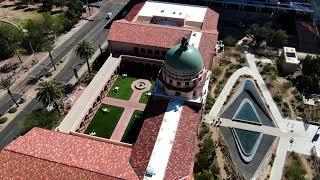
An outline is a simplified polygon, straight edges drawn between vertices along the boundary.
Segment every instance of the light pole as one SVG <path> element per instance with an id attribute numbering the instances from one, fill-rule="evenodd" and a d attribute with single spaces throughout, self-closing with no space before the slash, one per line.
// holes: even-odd
<path id="1" fill-rule="evenodd" d="M 48 53 L 49 51 L 49 56 L 52 64 L 54 68 L 54 70 L 56 70 L 56 66 L 53 60 L 52 54 L 51 53 L 51 49 L 49 49 Z"/>

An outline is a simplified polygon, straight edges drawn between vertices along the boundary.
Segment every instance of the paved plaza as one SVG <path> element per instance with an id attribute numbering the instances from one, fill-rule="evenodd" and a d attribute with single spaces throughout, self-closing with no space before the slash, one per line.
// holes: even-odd
<path id="1" fill-rule="evenodd" d="M 274 136 L 279 138 L 279 141 L 274 162 L 271 171 L 270 180 L 276 180 L 281 179 L 283 171 L 286 155 L 288 151 L 293 151 L 301 154 L 310 155 L 311 150 L 314 146 L 319 153 L 320 151 L 320 141 L 312 142 L 313 138 L 318 131 L 318 126 L 311 125 L 307 125 L 303 122 L 295 120 L 291 120 L 283 118 L 272 97 L 266 85 L 257 68 L 255 63 L 257 60 L 254 55 L 246 52 L 246 56 L 249 66 L 239 69 L 230 77 L 209 113 L 204 117 L 203 121 L 208 123 L 213 124 L 223 109 L 223 105 L 232 89 L 233 86 L 239 78 L 240 76 L 247 75 L 251 75 L 256 81 L 261 93 L 264 98 L 264 102 L 269 108 L 274 120 L 276 127 L 264 126 L 258 126 L 240 122 L 236 122 L 229 119 L 220 118 L 222 127 L 231 127 L 263 133 Z M 294 142 L 290 143 L 290 138 L 294 138 Z M 318 152 L 318 157 L 320 156 Z"/>
<path id="2" fill-rule="evenodd" d="M 136 110 L 144 111 L 146 105 L 138 102 L 142 94 L 147 91 L 151 89 L 151 83 L 147 80 L 138 79 L 132 83 L 131 88 L 133 89 L 133 93 L 128 101 L 113 98 L 107 97 L 102 100 L 103 103 L 117 106 L 125 108 L 124 109 L 124 111 L 110 139 L 116 141 L 120 141 L 134 112 Z M 139 90 L 134 87 L 137 82 L 143 82 L 146 84 L 146 88 L 142 90 Z"/>

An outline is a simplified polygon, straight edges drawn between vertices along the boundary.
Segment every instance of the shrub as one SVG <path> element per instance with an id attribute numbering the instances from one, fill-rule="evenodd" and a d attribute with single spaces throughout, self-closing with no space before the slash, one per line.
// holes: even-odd
<path id="1" fill-rule="evenodd" d="M 199 134 L 199 139 L 202 139 L 208 132 L 209 134 L 209 129 L 206 124 L 205 126 L 204 124 L 203 128 L 202 126 Z"/>
<path id="2" fill-rule="evenodd" d="M 231 36 L 226 36 L 228 37 L 224 38 L 224 44 L 227 46 L 235 46 L 235 45 L 237 42 L 237 40 Z"/>
<path id="3" fill-rule="evenodd" d="M 266 52 L 267 51 L 263 48 L 259 48 L 256 50 L 256 54 L 259 56 L 265 56 Z"/>
<path id="4" fill-rule="evenodd" d="M 281 96 L 277 94 L 277 96 L 276 94 L 273 98 L 276 103 L 278 103 L 282 102 L 282 97 Z"/>
<path id="5" fill-rule="evenodd" d="M 21 97 L 18 103 L 21 104 L 22 104 L 27 100 L 23 97 Z"/>
<path id="6" fill-rule="evenodd" d="M 217 175 L 220 174 L 220 170 L 218 166 L 216 166 L 213 162 L 210 167 L 210 170 L 213 175 Z"/>
<path id="7" fill-rule="evenodd" d="M 46 77 L 51 77 L 52 76 L 52 72 L 47 72 L 45 76 Z"/>
<path id="8" fill-rule="evenodd" d="M 17 108 L 15 107 L 11 107 L 13 108 L 10 108 L 8 112 L 11 113 L 15 113 L 17 110 Z"/>
<path id="9" fill-rule="evenodd" d="M 210 171 L 206 170 L 203 171 L 199 173 L 195 176 L 195 180 L 213 180 L 214 178 Z"/>
<path id="10" fill-rule="evenodd" d="M 218 67 L 214 67 L 212 70 L 212 74 L 217 77 L 221 75 L 222 74 L 222 70 Z"/>
<path id="11" fill-rule="evenodd" d="M 3 116 L 1 117 L 0 118 L 0 124 L 6 123 L 5 122 L 9 119 L 7 117 Z"/>
<path id="12" fill-rule="evenodd" d="M 246 45 L 236 45 L 236 50 L 241 51 L 239 52 L 243 52 L 247 50 L 248 48 L 248 46 Z"/>
<path id="13" fill-rule="evenodd" d="M 287 90 L 288 90 L 292 87 L 292 83 L 293 82 L 289 81 L 284 83 L 281 85 L 281 88 L 282 92 L 287 92 Z"/>
<path id="14" fill-rule="evenodd" d="M 290 165 L 289 165 L 285 171 L 285 177 L 290 180 L 299 179 L 305 179 L 306 171 L 302 162 L 299 156 L 294 152 L 293 151 L 290 155 L 292 159 L 292 161 Z"/>

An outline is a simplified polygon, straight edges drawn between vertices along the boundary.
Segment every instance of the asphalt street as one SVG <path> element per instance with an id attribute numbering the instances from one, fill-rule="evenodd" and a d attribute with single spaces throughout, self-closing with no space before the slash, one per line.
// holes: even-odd
<path id="1" fill-rule="evenodd" d="M 106 20 L 106 14 L 111 11 L 114 16 L 120 12 L 130 0 L 105 0 L 92 4 L 100 6 L 99 11 L 94 18 L 90 20 L 77 31 L 67 40 L 58 47 L 52 51 L 53 59 L 54 63 L 58 63 L 60 61 L 68 55 L 68 59 L 66 63 L 62 69 L 55 78 L 58 81 L 62 83 L 67 84 L 69 80 L 73 77 L 73 71 L 72 67 L 82 62 L 82 61 L 74 52 L 74 48 L 79 41 L 83 39 L 87 40 L 93 43 L 96 51 L 99 47 L 98 44 L 102 44 L 106 39 L 108 35 L 108 31 L 105 27 L 110 21 Z M 24 119 L 23 117 L 31 111 L 41 107 L 41 104 L 34 99 L 4 130 L 0 132 L 0 148 L 2 148 L 9 143 L 19 134 L 18 129 L 18 124 Z M 44 67 L 51 68 L 52 64 L 49 58 L 47 58 L 38 66 L 29 72 L 29 76 L 41 77 L 45 75 L 46 71 Z M 16 86 L 18 88 L 11 89 L 16 99 L 19 99 L 22 95 L 25 92 L 33 85 L 29 83 L 29 78 L 25 78 L 21 83 Z M 14 103 L 9 95 L 6 94 L 0 98 L 0 114 L 4 114 Z"/>

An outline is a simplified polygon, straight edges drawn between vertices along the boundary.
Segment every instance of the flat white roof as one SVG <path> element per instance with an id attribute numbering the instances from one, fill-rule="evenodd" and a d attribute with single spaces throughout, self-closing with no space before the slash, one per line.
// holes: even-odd
<path id="1" fill-rule="evenodd" d="M 89 85 L 84 91 L 60 124 L 58 128 L 57 129 L 58 131 L 66 133 L 70 133 L 71 131 L 75 131 L 78 126 L 81 122 L 92 106 L 96 99 L 100 94 L 101 90 L 103 89 L 107 82 L 113 74 L 115 69 L 119 66 L 120 62 L 120 60 L 116 58 L 113 58 L 111 54 L 104 64 L 95 76 Z"/>
<path id="2" fill-rule="evenodd" d="M 198 22 L 203 22 L 207 9 L 207 7 L 191 5 L 179 4 L 164 2 L 151 1 L 147 1 L 139 12 L 137 16 L 144 16 L 151 17 L 155 16 L 168 17 L 184 19 L 187 21 Z"/>
<path id="3" fill-rule="evenodd" d="M 191 34 L 189 41 L 189 44 L 193 46 L 197 49 L 199 48 L 199 46 L 202 34 L 201 32 L 196 32 L 194 30 Z"/>
<path id="4" fill-rule="evenodd" d="M 158 136 L 148 164 L 147 170 L 147 174 L 150 173 L 154 175 L 152 177 L 144 176 L 144 179 L 149 180 L 157 180 L 164 179 L 165 173 L 165 172 L 169 159 L 173 144 L 178 126 L 182 109 L 182 105 L 183 101 L 177 100 L 170 100 L 167 107 L 166 113 L 164 114 L 164 118 L 162 122 Z"/>
<path id="5" fill-rule="evenodd" d="M 285 47 L 283 48 L 284 54 L 284 55 L 286 63 L 295 64 L 299 64 L 300 62 L 297 58 L 297 56 L 295 48 L 291 47 Z"/>

